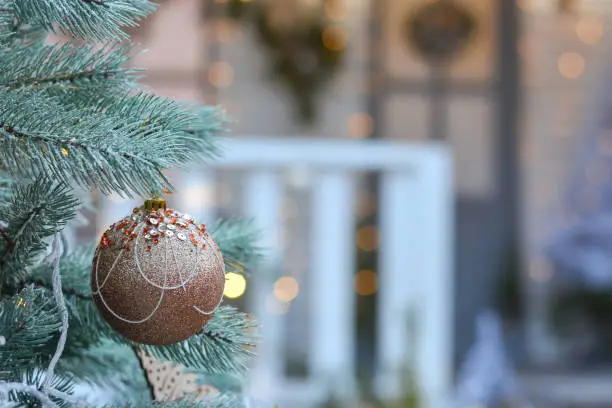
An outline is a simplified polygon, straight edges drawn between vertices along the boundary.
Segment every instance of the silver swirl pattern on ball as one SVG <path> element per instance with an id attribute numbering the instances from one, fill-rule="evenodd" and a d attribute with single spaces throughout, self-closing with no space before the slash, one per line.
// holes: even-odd
<path id="1" fill-rule="evenodd" d="M 191 271 L 185 280 L 180 268 L 176 268 L 179 283 L 175 285 L 167 285 L 168 279 L 168 273 L 169 251 L 170 251 L 175 263 L 178 263 L 175 249 L 172 243 L 178 239 L 185 240 L 186 238 L 181 239 L 178 234 L 171 233 L 167 235 L 163 234 L 161 238 L 167 240 L 165 247 L 163 283 L 161 285 L 155 282 L 148 277 L 143 270 L 138 255 L 139 245 L 142 245 L 143 231 L 147 227 L 146 220 L 147 215 L 141 212 L 132 216 L 131 220 L 143 222 L 138 228 L 133 249 L 120 249 L 108 272 L 100 285 L 99 268 L 100 256 L 96 255 L 96 262 L 94 270 L 95 289 L 93 294 L 98 296 L 100 300 L 108 312 L 117 319 L 128 324 L 141 324 L 146 322 L 152 318 L 159 309 L 163 301 L 166 291 L 181 289 L 187 293 L 186 285 L 198 275 L 198 266 L 203 264 L 207 265 L 211 256 L 214 256 L 216 261 L 223 265 L 223 261 L 217 252 L 204 250 L 200 245 L 196 245 L 197 251 L 192 268 L 186 268 Z M 159 298 L 152 311 L 145 318 L 134 320 L 122 316 L 110 307 L 104 298 L 102 290 L 113 272 L 117 264 L 127 250 L 134 250 L 134 259 L 139 275 L 150 285 L 161 290 Z M 192 308 L 199 313 L 203 315 L 213 315 L 223 301 L 223 293 L 220 298 L 215 307 L 209 311 L 204 311 L 194 304 Z M 202 238 L 206 246 L 211 246 L 216 245 L 206 234 Z M 184 218 L 190 221 L 190 217 L 186 215 L 178 216 Z M 206 258 L 200 262 L 200 258 L 203 253 Z M 120 229 L 116 229 L 112 231 L 118 233 Z M 194 224 L 187 224 L 188 227 Z M 186 231 L 194 231 L 190 229 Z M 180 233 L 184 238 L 184 234 Z"/>

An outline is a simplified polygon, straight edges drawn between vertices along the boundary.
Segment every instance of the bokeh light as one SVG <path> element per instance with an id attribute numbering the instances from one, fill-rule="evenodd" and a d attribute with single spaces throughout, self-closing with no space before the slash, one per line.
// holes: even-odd
<path id="1" fill-rule="evenodd" d="M 245 277 L 241 274 L 230 272 L 225 275 L 226 279 L 224 293 L 225 297 L 232 299 L 238 298 L 244 294 L 246 290 L 247 283 Z"/>
<path id="2" fill-rule="evenodd" d="M 358 295 L 365 296 L 369 296 L 375 294 L 378 288 L 378 280 L 377 276 L 375 272 L 371 270 L 360 270 L 355 276 L 355 290 Z"/>
<path id="3" fill-rule="evenodd" d="M 357 231 L 356 242 L 358 248 L 363 251 L 367 252 L 371 252 L 377 249 L 379 242 L 378 231 L 375 226 L 365 226 L 361 228 Z"/>
<path id="4" fill-rule="evenodd" d="M 325 28 L 322 35 L 322 39 L 324 46 L 330 50 L 335 51 L 341 51 L 345 49 L 347 43 L 347 39 L 345 31 L 339 27 L 331 26 Z"/>
<path id="5" fill-rule="evenodd" d="M 574 52 L 566 52 L 561 55 L 558 61 L 558 69 L 561 74 L 565 77 L 569 79 L 575 79 L 580 77 L 584 72 L 586 64 L 584 57 L 578 53 Z"/>
<path id="6" fill-rule="evenodd" d="M 234 80 L 234 70 L 230 64 L 221 60 L 216 62 L 212 63 L 208 71 L 208 80 L 213 86 L 221 88 L 230 86 Z"/>
<path id="7" fill-rule="evenodd" d="M 603 36 L 604 28 L 602 22 L 598 18 L 594 17 L 582 17 L 578 22 L 576 26 L 576 34 L 580 40 L 587 44 L 595 44 L 601 41 Z"/>
<path id="8" fill-rule="evenodd" d="M 298 296 L 299 292 L 299 284 L 296 279 L 290 276 L 285 276 L 278 279 L 274 285 L 274 295 L 279 301 L 287 303 L 292 301 Z"/>
<path id="9" fill-rule="evenodd" d="M 372 116 L 366 113 L 357 113 L 349 116 L 347 120 L 347 127 L 348 135 L 353 138 L 365 138 L 369 137 L 372 133 L 374 128 L 374 122 Z"/>
<path id="10" fill-rule="evenodd" d="M 347 16 L 347 8 L 344 0 L 325 0 L 324 5 L 324 11 L 327 18 L 332 21 L 339 22 L 345 20 Z"/>

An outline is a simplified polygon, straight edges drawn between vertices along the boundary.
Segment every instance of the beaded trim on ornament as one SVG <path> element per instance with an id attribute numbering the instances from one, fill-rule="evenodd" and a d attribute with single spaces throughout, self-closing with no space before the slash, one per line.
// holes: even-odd
<path id="1" fill-rule="evenodd" d="M 196 225 L 192 217 L 186 214 L 180 214 L 171 209 L 146 212 L 143 207 L 133 209 L 132 215 L 110 226 L 103 235 L 95 254 L 96 260 L 94 271 L 94 277 L 97 290 L 92 293 L 98 296 L 106 308 L 115 318 L 130 324 L 141 324 L 152 318 L 161 305 L 166 290 L 173 290 L 181 288 L 186 291 L 185 286 L 196 276 L 197 261 L 208 245 L 213 245 L 216 250 L 206 254 L 216 256 L 218 262 L 224 265 L 218 246 L 208 233 L 204 224 Z M 165 264 L 168 265 L 168 253 L 170 249 L 176 263 L 176 255 L 171 242 L 176 239 L 186 241 L 188 238 L 197 249 L 196 262 L 193 270 L 189 275 L 187 279 L 183 279 L 181 269 L 177 268 L 180 284 L 175 286 L 166 286 L 168 267 L 164 268 L 164 281 L 162 286 L 150 280 L 142 270 L 138 257 L 134 257 L 139 274 L 151 285 L 161 290 L 160 298 L 151 313 L 141 320 L 132 320 L 124 318 L 109 307 L 104 298 L 101 291 L 122 255 L 127 251 L 136 251 L 140 242 L 144 239 L 147 243 L 146 251 L 151 251 L 151 244 L 158 245 L 161 239 L 166 239 L 170 241 L 166 247 Z M 117 246 L 121 249 L 100 286 L 99 279 L 99 251 L 111 246 Z M 214 314 L 223 301 L 223 293 L 218 303 L 211 311 L 204 311 L 192 304 L 193 309 L 204 315 Z M 123 236 L 118 242 L 111 240 L 117 233 Z"/>

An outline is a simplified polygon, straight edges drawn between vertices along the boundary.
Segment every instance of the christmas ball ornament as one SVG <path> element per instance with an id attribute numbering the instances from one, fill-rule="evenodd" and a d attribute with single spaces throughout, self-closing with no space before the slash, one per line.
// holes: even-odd
<path id="1" fill-rule="evenodd" d="M 144 207 L 135 208 L 132 214 L 109 227 L 104 233 L 94 255 L 91 276 L 92 293 L 100 313 L 113 329 L 132 341 L 152 345 L 166 345 L 184 340 L 200 331 L 216 311 L 223 297 L 225 281 L 224 262 L 221 252 L 202 224 L 197 225 L 191 216 L 166 208 L 165 199 L 146 200 Z"/>

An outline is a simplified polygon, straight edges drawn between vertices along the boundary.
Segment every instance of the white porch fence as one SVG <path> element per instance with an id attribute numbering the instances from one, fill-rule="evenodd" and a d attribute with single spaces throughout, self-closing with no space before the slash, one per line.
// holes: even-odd
<path id="1" fill-rule="evenodd" d="M 205 209 L 204 222 L 216 219 L 209 195 L 216 180 L 215 172 L 220 169 L 242 169 L 244 215 L 254 218 L 263 232 L 261 245 L 269 250 L 267 260 L 252 276 L 250 286 L 251 309 L 263 324 L 263 336 L 256 366 L 252 375 L 252 393 L 256 398 L 280 407 L 315 407 L 331 387 L 348 399 L 356 395 L 355 363 L 357 358 L 355 332 L 355 292 L 354 287 L 355 233 L 354 229 L 355 175 L 364 172 L 380 173 L 379 224 L 380 232 L 376 367 L 375 387 L 383 399 L 392 399 L 402 395 L 404 388 L 401 377 L 410 356 L 414 356 L 417 379 L 426 408 L 440 408 L 444 406 L 452 385 L 453 307 L 453 209 L 452 164 L 447 148 L 438 144 L 409 144 L 380 141 L 313 139 L 270 139 L 249 137 L 226 140 L 224 156 L 204 170 L 182 174 L 178 180 L 178 194 L 170 199 L 173 207 L 192 214 L 202 214 Z M 270 313 L 274 280 L 283 257 L 281 203 L 284 196 L 284 172 L 295 168 L 307 169 L 312 178 L 311 228 L 308 278 L 317 295 L 309 298 L 308 379 L 297 381 L 286 378 L 284 371 L 285 316 Z M 129 211 L 135 202 L 107 202 L 108 206 L 100 214 L 102 224 L 107 225 Z M 418 321 L 417 340 L 411 345 L 406 323 L 410 310 L 415 311 Z"/>

